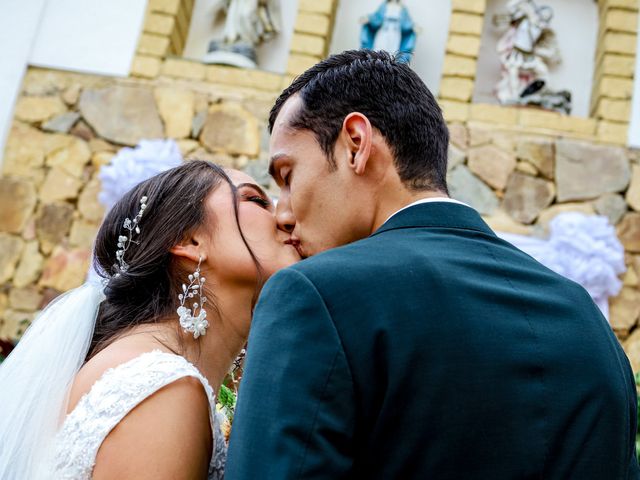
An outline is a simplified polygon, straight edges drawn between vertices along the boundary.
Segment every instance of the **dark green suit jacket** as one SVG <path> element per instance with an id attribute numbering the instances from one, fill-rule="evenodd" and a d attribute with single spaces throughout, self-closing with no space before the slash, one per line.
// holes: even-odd
<path id="1" fill-rule="evenodd" d="M 582 287 L 556 274 L 495 235 L 474 210 L 462 205 L 441 202 L 416 205 L 400 212 L 367 239 L 314 256 L 274 275 L 266 284 L 255 312 L 231 439 L 226 476 L 227 480 L 376 478 L 383 479 L 638 479 L 640 475 L 635 457 L 636 393 L 630 364 L 604 317 Z"/>

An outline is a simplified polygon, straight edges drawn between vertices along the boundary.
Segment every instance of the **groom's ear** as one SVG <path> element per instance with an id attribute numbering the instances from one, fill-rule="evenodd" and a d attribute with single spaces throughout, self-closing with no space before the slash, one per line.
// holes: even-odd
<path id="1" fill-rule="evenodd" d="M 367 117 L 363 114 L 358 112 L 353 112 L 345 117 L 343 124 L 343 134 L 346 141 L 348 152 L 350 156 L 349 165 L 357 175 L 362 175 L 365 171 L 370 156 L 371 150 L 373 132 L 371 124 Z"/>

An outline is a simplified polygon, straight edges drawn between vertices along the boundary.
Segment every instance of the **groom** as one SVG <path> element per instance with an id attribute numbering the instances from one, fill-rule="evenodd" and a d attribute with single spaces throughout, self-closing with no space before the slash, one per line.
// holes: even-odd
<path id="1" fill-rule="evenodd" d="M 311 257 L 274 275 L 264 288 L 255 312 L 227 464 L 227 480 L 376 478 L 381 479 L 640 479 L 635 453 L 636 394 L 630 365 L 611 329 L 582 287 L 552 272 L 495 235 L 474 209 L 448 198 L 446 182 L 448 132 L 440 110 L 429 90 L 411 69 L 383 53 L 348 51 L 322 61 L 297 78 L 279 97 L 270 115 L 272 173 L 282 190 L 277 212 L 280 228 L 290 231 L 302 255 Z"/>

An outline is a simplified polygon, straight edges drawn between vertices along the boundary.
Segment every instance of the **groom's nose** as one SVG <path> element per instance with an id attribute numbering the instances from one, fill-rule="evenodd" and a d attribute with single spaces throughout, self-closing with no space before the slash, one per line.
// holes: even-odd
<path id="1" fill-rule="evenodd" d="M 296 222 L 291 207 L 289 196 L 285 194 L 280 197 L 277 203 L 276 208 L 276 221 L 279 229 L 288 233 L 292 233 L 295 227 Z"/>

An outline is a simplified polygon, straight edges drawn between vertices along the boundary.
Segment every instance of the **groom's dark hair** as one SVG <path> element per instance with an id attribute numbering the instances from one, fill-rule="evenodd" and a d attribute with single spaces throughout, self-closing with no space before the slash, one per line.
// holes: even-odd
<path id="1" fill-rule="evenodd" d="M 295 129 L 305 129 L 314 132 L 318 142 L 328 158 L 331 169 L 335 169 L 334 147 L 346 116 L 352 112 L 359 112 L 365 115 L 374 127 L 379 130 L 393 153 L 398 174 L 405 185 L 414 190 L 437 190 L 447 192 L 446 177 L 449 133 L 440 108 L 432 94 L 421 79 L 407 64 L 401 63 L 388 53 L 368 50 L 352 50 L 331 56 L 315 65 L 299 76 L 280 95 L 271 111 L 269 119 L 269 132 L 272 132 L 275 121 L 284 103 L 292 96 L 298 94 L 302 100 L 302 106 L 288 125 Z"/>

